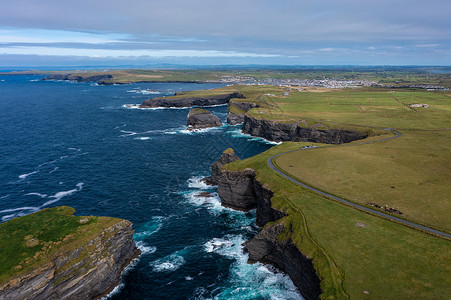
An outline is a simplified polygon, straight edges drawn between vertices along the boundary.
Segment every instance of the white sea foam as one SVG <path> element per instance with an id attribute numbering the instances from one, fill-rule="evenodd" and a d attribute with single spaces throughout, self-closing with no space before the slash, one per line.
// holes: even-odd
<path id="1" fill-rule="evenodd" d="M 260 137 L 255 137 L 249 134 L 243 133 L 242 134 L 241 128 L 237 128 L 239 129 L 230 130 L 226 131 L 227 134 L 231 134 L 232 137 L 239 138 L 245 138 L 249 141 L 255 141 L 262 142 L 273 145 L 277 145 L 282 144 L 282 142 L 278 142 L 270 141 L 264 138 Z"/>
<path id="2" fill-rule="evenodd" d="M 82 150 L 78 148 L 76 148 L 70 147 L 66 149 L 76 151 L 78 152 Z"/>
<path id="3" fill-rule="evenodd" d="M 55 167 L 52 171 L 49 172 L 50 174 L 53 173 L 59 169 L 59 167 Z"/>
<path id="4" fill-rule="evenodd" d="M 33 193 L 28 193 L 24 195 L 31 195 L 38 196 L 42 198 L 46 198 L 47 196 L 47 194 L 43 194 L 35 192 L 31 192 Z"/>
<path id="5" fill-rule="evenodd" d="M 26 178 L 31 175 L 35 174 L 39 172 L 37 169 L 36 171 L 34 171 L 30 173 L 19 175 L 18 177 L 22 180 Z"/>
<path id="6" fill-rule="evenodd" d="M 194 176 L 188 179 L 188 187 L 192 188 L 203 189 L 211 189 L 212 187 L 208 185 L 203 181 L 201 180 L 205 177 L 199 176 Z"/>
<path id="7" fill-rule="evenodd" d="M 151 254 L 155 253 L 157 249 L 155 246 L 148 246 L 142 241 L 137 241 L 136 244 L 137 248 L 140 250 L 142 255 Z"/>
<path id="8" fill-rule="evenodd" d="M 136 135 L 139 133 L 131 131 L 120 130 L 120 132 L 124 133 L 126 134 L 120 135 L 120 137 L 124 137 L 129 136 Z"/>
<path id="9" fill-rule="evenodd" d="M 4 199 L 10 196 L 10 194 L 3 196 L 0 197 L 0 199 Z"/>
<path id="10" fill-rule="evenodd" d="M 195 205 L 198 206 L 204 206 L 216 213 L 221 212 L 225 210 L 230 210 L 230 209 L 223 207 L 217 194 L 213 193 L 210 197 L 206 197 L 199 195 L 199 192 L 189 192 L 191 193 L 186 193 L 183 195 L 190 203 Z"/>
<path id="11" fill-rule="evenodd" d="M 26 210 L 36 211 L 39 210 L 39 207 L 18 207 L 20 208 L 7 209 L 0 211 L 0 213 L 3 213 L 12 212 Z"/>
<path id="12" fill-rule="evenodd" d="M 132 93 L 145 94 L 163 94 L 164 92 L 153 90 L 143 90 L 139 88 L 137 88 L 133 89 L 126 92 Z"/>
<path id="13" fill-rule="evenodd" d="M 135 140 L 148 140 L 152 138 L 150 137 L 139 137 L 135 138 Z"/>
<path id="14" fill-rule="evenodd" d="M 252 299 L 256 298 L 273 299 L 303 299 L 299 294 L 296 288 L 288 276 L 275 270 L 272 266 L 267 266 L 260 263 L 252 264 L 247 264 L 248 254 L 243 253 L 242 245 L 245 240 L 242 235 L 227 235 L 222 238 L 215 238 L 204 244 L 204 251 L 208 253 L 216 253 L 222 256 L 235 260 L 231 267 L 228 281 L 224 286 L 219 288 L 222 291 L 214 298 L 221 299 Z"/>
<path id="15" fill-rule="evenodd" d="M 0 211 L 0 214 L 5 213 L 14 212 L 13 214 L 9 214 L 4 216 L 3 215 L 1 221 L 6 221 L 13 218 L 27 215 L 27 214 L 35 212 L 39 210 L 41 208 L 37 207 L 18 207 L 20 208 L 8 209 Z"/>
<path id="16" fill-rule="evenodd" d="M 185 260 L 183 256 L 176 254 L 179 252 L 176 252 L 172 254 L 162 258 L 150 263 L 149 265 L 153 268 L 153 271 L 158 272 L 172 272 L 178 269 L 183 265 L 185 264 Z"/>
<path id="17" fill-rule="evenodd" d="M 81 182 L 76 184 L 77 189 L 73 189 L 66 191 L 57 192 L 57 193 L 53 195 L 48 197 L 48 198 L 52 198 L 52 200 L 50 200 L 44 203 L 41 207 L 44 207 L 51 204 L 61 200 L 63 197 L 71 195 L 74 193 L 82 190 L 84 183 Z"/>

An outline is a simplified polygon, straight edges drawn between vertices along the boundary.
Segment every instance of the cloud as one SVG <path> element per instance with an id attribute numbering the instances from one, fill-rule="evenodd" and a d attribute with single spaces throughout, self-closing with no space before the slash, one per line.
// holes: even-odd
<path id="1" fill-rule="evenodd" d="M 339 61 L 340 57 L 348 63 L 350 53 L 354 53 L 355 61 L 369 53 L 376 56 L 381 52 L 380 63 L 404 59 L 396 53 L 402 50 L 416 64 L 425 62 L 431 48 L 438 47 L 444 50 L 451 49 L 451 1 L 439 0 L 422 1 L 416 0 L 379 1 L 335 0 L 308 1 L 304 0 L 281 0 L 276 2 L 269 0 L 190 0 L 133 0 L 125 1 L 89 0 L 67 1 L 45 0 L 36 1 L 24 0 L 0 0 L 3 4 L 0 13 L 0 53 L 19 54 L 57 55 L 62 52 L 72 55 L 85 56 L 115 57 L 124 56 L 146 56 L 167 57 L 167 55 L 198 57 L 245 57 L 264 58 L 285 57 L 289 62 L 294 57 L 301 57 L 300 61 L 331 62 Z M 439 58 L 436 53 L 435 61 L 445 63 L 451 59 Z"/>

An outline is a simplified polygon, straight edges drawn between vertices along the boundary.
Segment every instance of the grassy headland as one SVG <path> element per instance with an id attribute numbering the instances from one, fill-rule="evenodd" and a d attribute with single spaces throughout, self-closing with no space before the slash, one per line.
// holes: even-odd
<path id="1" fill-rule="evenodd" d="M 48 263 L 55 257 L 62 253 L 66 253 L 72 249 L 75 249 L 99 234 L 112 225 L 121 221 L 121 219 L 105 217 L 96 217 L 92 216 L 86 217 L 74 216 L 75 209 L 65 206 L 61 207 L 49 208 L 32 214 L 14 219 L 0 224 L 0 285 L 10 278 L 26 274 L 32 269 Z"/>

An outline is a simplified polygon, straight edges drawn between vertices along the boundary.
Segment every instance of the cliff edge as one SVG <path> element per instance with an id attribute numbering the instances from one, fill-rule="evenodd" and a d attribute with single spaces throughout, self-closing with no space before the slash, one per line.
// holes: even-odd
<path id="1" fill-rule="evenodd" d="M 230 99 L 235 98 L 245 98 L 243 95 L 237 92 L 229 93 L 208 96 L 200 97 L 179 97 L 178 95 L 175 97 L 161 97 L 145 100 L 140 106 L 140 108 L 149 108 L 164 107 L 168 108 L 173 107 L 184 107 L 201 106 L 199 107 L 207 106 L 220 105 L 229 103 Z"/>
<path id="2" fill-rule="evenodd" d="M 242 170 L 232 171 L 222 168 L 222 163 L 220 173 L 215 176 L 218 180 L 218 192 L 222 205 L 228 207 L 239 210 L 246 211 L 256 207 L 256 224 L 261 228 L 259 233 L 253 238 L 244 244 L 244 250 L 249 253 L 249 262 L 259 261 L 272 264 L 288 274 L 297 288 L 305 299 L 318 299 L 321 293 L 320 280 L 313 265 L 312 259 L 304 255 L 290 238 L 283 238 L 282 235 L 290 236 L 291 227 L 284 224 L 288 216 L 284 211 L 274 208 L 272 201 L 274 194 L 271 190 L 263 186 L 256 178 L 256 173 L 254 169 L 246 168 Z"/>
<path id="3" fill-rule="evenodd" d="M 126 220 L 103 217 L 81 217 L 72 215 L 76 211 L 69 207 L 58 207 L 47 209 L 0 224 L 0 236 L 9 235 L 9 239 L 1 245 L 0 299 L 96 299 L 108 293 L 118 284 L 122 270 L 128 265 L 131 260 L 140 254 L 133 239 L 132 223 Z"/>

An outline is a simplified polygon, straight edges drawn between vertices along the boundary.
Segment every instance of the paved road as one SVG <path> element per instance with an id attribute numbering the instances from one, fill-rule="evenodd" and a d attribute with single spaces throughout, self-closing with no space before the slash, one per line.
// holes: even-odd
<path id="1" fill-rule="evenodd" d="M 278 168 L 273 163 L 274 159 L 282 155 L 298 151 L 306 150 L 304 149 L 298 149 L 296 150 L 288 151 L 274 155 L 267 159 L 267 163 L 269 167 L 280 175 L 296 184 L 319 194 L 355 208 L 361 210 L 392 220 L 416 229 L 418 229 L 432 234 L 451 239 L 451 235 L 432 228 L 427 227 L 419 224 L 396 217 L 377 210 L 366 207 L 349 201 L 344 199 L 319 190 L 313 187 L 303 183 L 292 177 Z M 402 136 L 402 134 L 394 130 L 389 128 L 385 128 L 385 130 L 393 132 L 395 136 L 378 140 L 349 144 L 345 144 L 330 146 L 325 146 L 317 147 L 315 148 L 337 147 L 341 147 L 358 145 L 367 144 L 385 141 L 394 139 L 398 138 Z"/>

